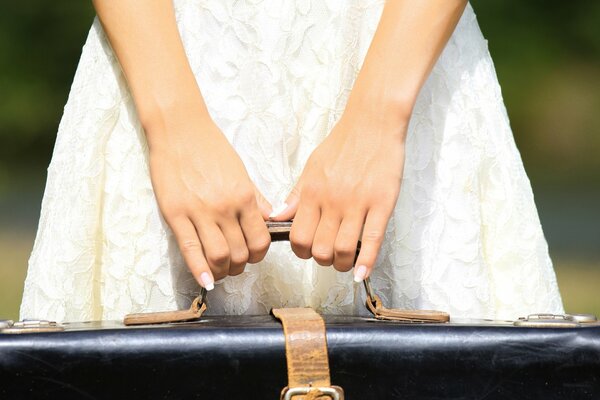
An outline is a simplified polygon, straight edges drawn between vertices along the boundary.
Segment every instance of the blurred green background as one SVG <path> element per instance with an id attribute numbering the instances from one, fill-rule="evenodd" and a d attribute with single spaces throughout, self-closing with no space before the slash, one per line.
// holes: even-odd
<path id="1" fill-rule="evenodd" d="M 573 312 L 593 312 L 600 315 L 600 297 L 597 292 L 600 281 L 600 116 L 600 1 L 576 0 L 568 2 L 554 0 L 472 0 L 472 4 L 493 57 L 516 141 L 531 181 L 543 228 L 549 245 L 567 310 Z M 16 318 L 29 254 L 33 243 L 45 181 L 56 133 L 84 41 L 94 16 L 91 2 L 29 0 L 25 2 L 5 2 L 0 19 L 0 318 Z"/>

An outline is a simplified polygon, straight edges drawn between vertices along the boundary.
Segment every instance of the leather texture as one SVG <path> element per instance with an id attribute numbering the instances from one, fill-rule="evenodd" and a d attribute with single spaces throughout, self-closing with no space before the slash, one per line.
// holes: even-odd
<path id="1" fill-rule="evenodd" d="M 193 301 L 189 309 L 185 310 L 168 311 L 149 313 L 139 313 L 129 314 L 124 317 L 124 325 L 137 325 L 154 324 L 168 322 L 179 322 L 199 319 L 207 308 L 206 303 L 201 302 L 201 296 L 197 296 Z"/>
<path id="2" fill-rule="evenodd" d="M 443 312 L 432 310 L 413 310 L 391 309 L 384 307 L 381 299 L 378 295 L 367 295 L 366 306 L 373 314 L 378 319 L 398 321 L 408 323 L 433 323 L 448 322 L 450 318 L 449 314 Z"/>
<path id="3" fill-rule="evenodd" d="M 322 393 L 318 388 L 330 388 L 331 384 L 326 337 L 326 330 L 323 318 L 311 308 L 283 308 L 272 310 L 273 315 L 281 321 L 284 330 L 288 381 L 288 385 L 282 392 L 282 397 L 289 389 L 302 388 L 308 389 L 308 396 L 296 396 L 297 400 L 305 400 L 321 398 Z"/>
<path id="4" fill-rule="evenodd" d="M 280 324 L 272 316 L 235 316 L 205 317 L 199 322 L 143 327 L 124 327 L 121 323 L 101 322 L 66 325 L 66 332 L 11 335 L 0 335 L 0 398 L 29 399 L 114 398 L 209 399 L 275 399 L 287 381 L 284 334 Z M 561 399 L 600 399 L 600 327 L 566 328 L 526 328 L 497 324 L 399 324 L 370 318 L 325 316 L 331 381 L 344 388 L 346 399 Z"/>

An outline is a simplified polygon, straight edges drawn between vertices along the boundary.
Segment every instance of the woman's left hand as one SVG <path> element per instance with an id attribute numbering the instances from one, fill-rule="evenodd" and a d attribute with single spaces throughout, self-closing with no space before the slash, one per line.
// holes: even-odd
<path id="1" fill-rule="evenodd" d="M 294 218 L 290 233 L 291 248 L 297 256 L 304 259 L 312 257 L 322 266 L 332 266 L 339 271 L 348 271 L 354 266 L 355 281 L 360 282 L 370 275 L 385 235 L 386 227 L 397 202 L 403 173 L 405 154 L 405 138 L 408 121 L 391 123 L 369 112 L 359 112 L 347 108 L 343 115 L 326 138 L 311 154 L 295 187 L 289 194 L 281 212 L 269 219 L 276 221 L 287 221 Z M 358 239 L 361 239 L 361 249 L 355 266 L 353 265 Z"/>

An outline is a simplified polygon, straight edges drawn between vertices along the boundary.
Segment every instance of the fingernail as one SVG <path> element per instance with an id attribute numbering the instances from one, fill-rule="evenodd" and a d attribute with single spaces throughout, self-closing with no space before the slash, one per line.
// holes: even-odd
<path id="1" fill-rule="evenodd" d="M 288 206 L 288 204 L 287 203 L 283 203 L 274 209 L 269 216 L 269 218 L 273 218 L 275 217 L 285 210 Z"/>
<path id="2" fill-rule="evenodd" d="M 204 286 L 207 291 L 210 291 L 214 289 L 214 282 L 212 278 L 208 272 L 204 272 L 200 274 L 200 279 L 203 286 Z"/>
<path id="3" fill-rule="evenodd" d="M 362 282 L 365 278 L 367 273 L 367 267 L 364 265 L 360 265 L 354 269 L 354 281 L 358 283 L 358 282 Z"/>

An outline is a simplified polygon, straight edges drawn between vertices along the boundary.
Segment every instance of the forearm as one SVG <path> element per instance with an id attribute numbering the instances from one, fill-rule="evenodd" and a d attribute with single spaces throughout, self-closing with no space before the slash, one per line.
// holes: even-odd
<path id="1" fill-rule="evenodd" d="M 429 74 L 455 28 L 466 5 L 467 0 L 387 0 L 370 46 L 349 98 L 347 108 L 363 111 L 379 118 L 390 119 L 391 123 L 408 120 L 419 92 Z"/>
<path id="2" fill-rule="evenodd" d="M 165 124 L 164 117 L 173 112 L 189 112 L 208 116 L 208 112 L 185 53 L 176 23 L 172 0 L 141 1 L 137 0 L 93 0 L 95 9 L 124 73 L 134 100 L 142 124 L 147 130 L 151 127 L 153 131 L 164 131 L 159 127 Z"/>

